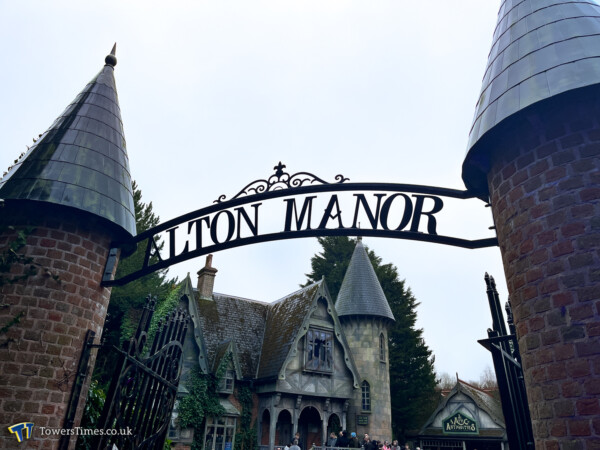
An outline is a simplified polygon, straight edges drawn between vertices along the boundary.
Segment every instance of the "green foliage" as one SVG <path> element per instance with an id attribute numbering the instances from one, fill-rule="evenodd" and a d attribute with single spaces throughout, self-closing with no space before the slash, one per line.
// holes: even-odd
<path id="1" fill-rule="evenodd" d="M 331 297 L 335 300 L 338 294 L 356 244 L 356 240 L 345 237 L 318 237 L 318 241 L 324 250 L 311 258 L 312 273 L 306 275 L 309 279 L 305 286 L 309 284 L 320 280 L 325 275 L 327 284 Z"/>
<path id="2" fill-rule="evenodd" d="M 204 421 L 206 416 L 218 417 L 225 413 L 225 409 L 220 404 L 217 389 L 219 381 L 219 370 L 216 377 L 209 374 L 203 374 L 199 369 L 195 369 L 192 373 L 186 384 L 189 394 L 182 399 L 179 403 L 178 412 L 178 420 L 180 428 L 187 428 L 191 427 L 195 429 L 193 446 L 192 444 L 192 450 L 198 450 L 202 448 L 204 426 Z M 219 369 L 226 366 L 221 365 Z M 224 371 L 222 371 L 221 376 L 223 375 Z"/>
<path id="3" fill-rule="evenodd" d="M 246 386 L 239 386 L 236 391 L 236 399 L 240 402 L 242 409 L 238 431 L 235 438 L 235 450 L 257 450 L 257 431 L 256 427 L 252 427 L 252 416 L 253 400 L 252 391 Z"/>
<path id="4" fill-rule="evenodd" d="M 48 269 L 35 262 L 32 257 L 23 255 L 20 251 L 26 246 L 28 236 L 34 231 L 34 227 L 28 227 L 18 230 L 12 226 L 2 226 L 0 229 L 0 234 L 6 234 L 9 230 L 17 233 L 13 240 L 8 242 L 8 246 L 2 249 L 0 253 L 0 287 L 9 284 L 14 284 L 27 279 L 32 276 L 37 275 L 40 269 L 44 269 L 46 274 L 54 279 L 55 281 L 60 282 L 59 277 Z M 18 274 L 11 273 L 12 268 L 16 265 L 20 265 L 24 266 L 22 273 Z"/>
<path id="5" fill-rule="evenodd" d="M 437 395 L 435 391 L 436 379 L 433 365 L 434 357 L 423 339 L 423 330 L 415 328 L 417 315 L 416 310 L 418 304 L 410 289 L 406 287 L 404 280 L 400 280 L 397 268 L 391 264 L 382 264 L 382 260 L 372 250 L 366 249 L 396 321 L 390 328 L 388 333 L 389 343 L 390 381 L 392 412 L 392 425 L 395 438 L 403 440 L 407 431 L 415 429 L 425 421 L 433 410 L 437 402 Z M 332 297 L 336 299 L 356 244 L 357 240 L 343 237 L 325 237 L 317 238 L 324 250 L 311 259 L 312 272 L 307 275 L 309 279 L 307 284 L 320 280 L 324 275 Z"/>
<path id="6" fill-rule="evenodd" d="M 147 275 L 120 287 L 113 287 L 103 332 L 103 340 L 105 345 L 99 350 L 94 378 L 100 380 L 101 384 L 106 385 L 110 382 L 112 371 L 116 363 L 117 353 L 113 351 L 113 346 L 119 347 L 123 342 L 131 337 L 136 330 L 147 296 L 151 294 L 159 299 L 159 304 L 166 299 L 171 292 L 177 280 L 166 280 L 167 269 Z M 141 233 L 159 224 L 160 219 L 153 211 L 152 202 L 146 204 L 142 202 L 142 194 L 136 183 L 133 181 L 133 193 L 137 232 Z M 143 241 L 132 255 L 120 261 L 117 270 L 117 278 L 142 266 L 145 252 L 145 244 Z M 159 243 L 159 249 L 163 244 Z"/>
<path id="7" fill-rule="evenodd" d="M 106 395 L 95 379 L 90 384 L 90 385 L 81 423 L 81 428 L 92 429 L 98 429 L 98 421 L 102 412 L 106 398 Z M 92 450 L 92 435 L 80 435 L 76 444 L 76 450 Z"/>
<path id="8" fill-rule="evenodd" d="M 163 301 L 156 306 L 148 332 L 148 341 L 151 342 L 158 330 L 158 326 L 159 322 L 176 309 L 179 303 L 179 289 L 176 285 L 171 285 L 170 290 Z"/>

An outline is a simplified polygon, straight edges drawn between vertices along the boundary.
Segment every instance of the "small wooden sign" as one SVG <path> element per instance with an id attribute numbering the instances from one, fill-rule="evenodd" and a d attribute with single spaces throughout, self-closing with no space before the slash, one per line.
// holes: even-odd
<path id="1" fill-rule="evenodd" d="M 368 422 L 369 416 L 367 415 L 358 415 L 356 416 L 357 420 L 356 421 L 358 426 L 368 426 Z"/>

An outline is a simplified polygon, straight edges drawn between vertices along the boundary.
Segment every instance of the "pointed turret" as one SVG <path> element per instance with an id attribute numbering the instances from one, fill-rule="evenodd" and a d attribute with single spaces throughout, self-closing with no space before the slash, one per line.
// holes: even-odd
<path id="1" fill-rule="evenodd" d="M 26 153 L 10 169 L 0 181 L 0 198 L 8 202 L 21 201 L 50 203 L 78 209 L 105 219 L 116 226 L 116 231 L 124 236 L 136 235 L 132 186 L 127 153 L 114 76 L 114 67 L 117 62 L 115 54 L 116 44 L 106 58 L 104 67 Z"/>
<path id="2" fill-rule="evenodd" d="M 347 270 L 338 295 L 336 305 L 336 310 L 339 317 L 356 315 L 361 316 L 369 315 L 383 317 L 394 321 L 394 317 L 388 303 L 370 260 L 360 238 L 359 238 Z"/>
<path id="3" fill-rule="evenodd" d="M 600 155 L 598 144 L 600 133 L 600 6 L 598 1 L 554 0 L 503 0 L 471 133 L 468 152 L 463 165 L 463 179 L 469 190 L 490 203 L 504 267 L 509 298 L 518 304 L 513 319 L 518 336 L 523 373 L 518 375 L 525 382 L 531 425 L 522 419 L 509 435 L 509 448 L 518 448 L 528 441 L 530 448 L 568 448 L 575 441 L 572 433 L 547 433 L 552 424 L 560 422 L 564 430 L 574 430 L 581 424 L 600 420 L 600 410 L 589 411 L 576 407 L 588 401 L 589 391 L 566 392 L 564 386 L 571 382 L 570 368 L 577 367 L 585 384 L 596 374 L 590 354 L 579 349 L 599 349 L 598 314 L 580 315 L 592 298 L 588 293 L 598 289 L 598 280 L 590 275 L 598 270 L 599 243 L 597 221 L 600 216 L 599 179 Z M 575 438 L 581 448 L 593 447 L 599 436 L 588 430 Z M 571 340 L 577 349 L 550 361 L 545 355 L 557 355 Z M 525 391 L 520 388 L 500 393 L 505 399 L 513 393 L 523 399 Z M 556 375 L 538 376 L 551 373 L 558 363 L 562 368 Z M 556 392 L 550 399 L 539 392 Z M 544 285 L 554 282 L 550 295 Z M 566 306 L 554 300 L 569 298 Z M 563 414 L 565 406 L 571 413 Z M 546 336 L 558 336 L 549 341 Z"/>
<path id="4" fill-rule="evenodd" d="M 506 134 L 515 128 L 516 123 L 528 122 L 531 111 L 552 109 L 557 107 L 552 100 L 569 91 L 584 88 L 599 90 L 600 80 L 600 5 L 593 2 L 581 2 L 558 0 L 550 0 L 542 2 L 530 0 L 503 0 L 500 9 L 481 89 L 469 138 L 468 152 L 464 162 L 462 176 L 467 188 L 478 193 L 486 193 L 488 188 L 485 177 L 494 159 L 495 145 L 498 134 Z M 589 97 L 589 93 L 579 92 L 585 97 Z"/>

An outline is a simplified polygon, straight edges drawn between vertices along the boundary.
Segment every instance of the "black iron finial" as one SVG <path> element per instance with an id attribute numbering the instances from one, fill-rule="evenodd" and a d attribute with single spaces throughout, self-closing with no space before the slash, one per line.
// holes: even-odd
<path id="1" fill-rule="evenodd" d="M 276 175 L 279 179 L 284 174 L 283 169 L 287 167 L 283 163 L 282 165 L 281 160 L 278 165 L 272 168 L 276 171 L 275 173 L 275 177 Z"/>
<path id="2" fill-rule="evenodd" d="M 106 56 L 105 60 L 105 64 L 110 66 L 112 67 L 116 66 L 117 62 L 116 53 L 116 41 L 110 53 L 110 54 Z"/>

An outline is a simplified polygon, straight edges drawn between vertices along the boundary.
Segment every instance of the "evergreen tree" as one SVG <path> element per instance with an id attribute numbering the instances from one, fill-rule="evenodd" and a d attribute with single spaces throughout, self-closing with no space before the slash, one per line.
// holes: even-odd
<path id="1" fill-rule="evenodd" d="M 99 350 L 93 378 L 100 380 L 100 384 L 106 386 L 110 381 L 117 357 L 117 353 L 113 351 L 113 346 L 119 347 L 122 342 L 130 337 L 137 328 L 142 309 L 148 295 L 157 296 L 159 304 L 167 298 L 169 293 L 173 288 L 177 280 L 166 280 L 167 269 L 154 272 L 136 280 L 130 282 L 123 286 L 116 286 L 112 288 L 109 306 L 103 332 L 103 346 Z M 137 233 L 141 233 L 159 224 L 160 220 L 153 210 L 152 202 L 145 204 L 142 200 L 142 193 L 135 181 L 132 183 Z M 120 261 L 116 273 L 117 278 L 129 273 L 142 266 L 146 247 L 145 241 L 140 243 L 134 253 Z M 160 250 L 164 243 L 157 242 Z"/>
<path id="2" fill-rule="evenodd" d="M 365 248 L 371 261 L 396 321 L 390 326 L 389 335 L 390 384 L 392 413 L 392 425 L 395 438 L 403 440 L 407 432 L 416 430 L 429 416 L 437 404 L 436 379 L 433 363 L 434 357 L 422 338 L 423 330 L 416 328 L 416 308 L 418 304 L 410 289 L 405 286 L 405 280 L 400 280 L 397 268 L 391 264 L 382 264 L 382 260 L 371 250 Z M 308 280 L 307 284 L 320 280 L 324 275 L 332 297 L 336 300 L 357 241 L 344 236 L 317 238 L 324 250 L 311 259 L 312 272 L 307 274 Z"/>

